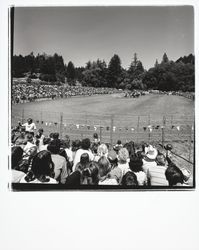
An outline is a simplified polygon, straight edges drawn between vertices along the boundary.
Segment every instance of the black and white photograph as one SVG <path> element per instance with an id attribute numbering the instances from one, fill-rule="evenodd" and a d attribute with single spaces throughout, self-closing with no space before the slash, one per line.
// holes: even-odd
<path id="1" fill-rule="evenodd" d="M 91 0 L 50 0 L 1 0 L 0 5 L 0 80 L 1 84 L 0 101 L 1 118 L 0 143 L 0 249 L 5 250 L 172 250 L 198 250 L 199 241 L 198 236 L 199 214 L 198 135 L 199 25 L 199 4 L 197 0 Z"/>
<path id="2" fill-rule="evenodd" d="M 141 190 L 160 189 L 190 189 L 195 187 L 195 75 L 194 32 L 194 6 L 134 6 L 34 7 L 16 7 L 10 8 L 10 58 L 11 62 L 10 107 L 11 180 L 10 184 L 11 190 L 56 190 L 87 189 L 91 190 L 102 189 Z"/>

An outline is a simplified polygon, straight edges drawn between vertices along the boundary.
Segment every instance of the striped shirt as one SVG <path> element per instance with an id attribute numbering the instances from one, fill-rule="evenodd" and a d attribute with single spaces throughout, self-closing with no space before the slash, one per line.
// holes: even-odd
<path id="1" fill-rule="evenodd" d="M 151 186 L 167 186 L 169 185 L 165 175 L 165 172 L 167 168 L 167 166 L 162 166 L 156 165 L 158 166 L 152 166 L 148 169 L 147 174 L 147 178 L 150 180 Z"/>

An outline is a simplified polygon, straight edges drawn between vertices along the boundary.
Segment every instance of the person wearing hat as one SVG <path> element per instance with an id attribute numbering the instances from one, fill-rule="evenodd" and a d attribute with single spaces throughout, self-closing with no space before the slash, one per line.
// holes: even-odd
<path id="1" fill-rule="evenodd" d="M 168 186 L 169 183 L 168 182 L 165 175 L 166 170 L 168 166 L 167 164 L 166 157 L 162 154 L 158 154 L 156 158 L 156 162 L 157 164 L 156 166 L 152 166 L 148 168 L 147 173 L 148 185 L 151 186 Z"/>
<path id="2" fill-rule="evenodd" d="M 156 167 L 157 165 L 156 160 L 156 156 L 157 158 L 158 153 L 157 149 L 151 145 L 147 146 L 149 147 L 145 147 L 145 155 L 143 157 L 142 162 L 143 160 L 143 164 L 142 168 L 145 173 L 146 175 L 149 167 Z"/>
<path id="3" fill-rule="evenodd" d="M 34 122 L 33 124 L 33 119 L 32 118 L 28 118 L 26 123 L 25 123 L 21 126 L 24 126 L 27 133 L 28 132 L 34 133 L 35 129 L 36 131 L 36 126 Z"/>

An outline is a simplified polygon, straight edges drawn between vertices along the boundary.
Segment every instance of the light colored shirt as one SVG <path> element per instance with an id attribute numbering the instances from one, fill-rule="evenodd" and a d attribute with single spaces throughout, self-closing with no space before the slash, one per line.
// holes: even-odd
<path id="1" fill-rule="evenodd" d="M 57 179 L 55 180 L 62 182 L 60 183 L 64 184 L 68 175 L 67 165 L 66 163 L 66 159 L 64 157 L 57 154 L 53 154 L 51 155 L 52 159 L 52 160 L 54 164 L 54 169 L 55 175 L 54 179 Z"/>
<path id="2" fill-rule="evenodd" d="M 137 180 L 139 185 L 142 185 L 147 184 L 147 175 L 142 171 L 138 171 L 140 172 L 134 172 L 135 176 L 136 174 Z"/>
<path id="3" fill-rule="evenodd" d="M 118 185 L 118 184 L 117 180 L 113 178 L 114 179 L 110 179 L 108 178 L 102 181 L 100 181 L 99 180 L 98 185 Z"/>
<path id="4" fill-rule="evenodd" d="M 26 174 L 24 172 L 13 169 L 12 171 L 12 175 L 11 182 L 14 183 L 19 183 L 21 181 L 22 177 L 26 176 Z"/>
<path id="5" fill-rule="evenodd" d="M 30 149 L 31 148 L 36 145 L 30 142 L 27 142 L 27 143 L 23 149 L 26 154 Z"/>
<path id="6" fill-rule="evenodd" d="M 167 168 L 167 166 L 162 166 L 156 165 L 158 166 L 153 166 L 149 168 L 147 174 L 147 178 L 150 179 L 151 186 L 168 186 L 169 184 L 166 178 L 165 173 L 165 172 Z"/>
<path id="7" fill-rule="evenodd" d="M 25 126 L 25 130 L 28 132 L 34 132 L 35 129 L 36 131 L 36 127 L 35 123 L 31 123 L 31 124 L 26 123 L 21 126 Z"/>
<path id="8" fill-rule="evenodd" d="M 117 180 L 118 184 L 120 184 L 122 179 L 122 171 L 119 167 L 115 167 L 115 168 L 111 170 L 109 174 L 111 178 L 113 178 Z"/>
<path id="9" fill-rule="evenodd" d="M 120 168 L 122 172 L 122 176 L 124 176 L 128 171 L 132 171 L 131 170 L 129 167 L 129 163 L 127 162 L 123 164 L 119 163 L 118 164 L 118 168 Z"/>
<path id="10" fill-rule="evenodd" d="M 73 161 L 73 155 L 72 151 L 68 148 L 65 148 L 65 151 L 68 157 L 70 163 L 71 162 Z"/>
<path id="11" fill-rule="evenodd" d="M 83 153 L 87 153 L 89 155 L 89 159 L 91 162 L 94 158 L 94 156 L 90 150 L 78 149 L 75 155 L 73 166 L 73 171 L 75 171 L 77 163 L 81 162 L 80 161 L 81 156 Z"/>
<path id="12" fill-rule="evenodd" d="M 42 145 L 39 147 L 39 151 L 47 150 L 48 144 L 44 145 Z"/>
<path id="13" fill-rule="evenodd" d="M 143 159 L 143 161 L 142 159 L 143 163 L 142 168 L 145 173 L 146 175 L 148 170 L 150 167 L 156 167 L 157 165 L 158 164 L 154 161 L 147 161 Z"/>

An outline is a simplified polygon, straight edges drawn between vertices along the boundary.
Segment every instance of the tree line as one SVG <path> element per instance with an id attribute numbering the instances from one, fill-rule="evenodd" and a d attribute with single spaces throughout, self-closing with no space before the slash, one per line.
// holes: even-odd
<path id="1" fill-rule="evenodd" d="M 118 88 L 131 90 L 136 89 L 140 89 L 144 90 L 149 89 L 155 89 L 165 91 L 194 91 L 195 79 L 195 59 L 192 54 L 182 57 L 175 61 L 169 60 L 169 59 L 165 52 L 160 63 L 156 60 L 153 67 L 148 70 L 145 70 L 142 63 L 138 58 L 136 53 L 135 53 L 128 69 L 124 69 L 122 66 L 120 56 L 114 54 L 107 66 L 106 61 L 98 59 L 95 61 L 88 61 L 85 67 L 75 67 L 73 62 L 69 61 L 67 65 L 64 62 L 63 57 L 55 53 L 52 57 L 46 54 L 39 54 L 36 56 L 31 52 L 28 56 L 16 55 L 13 56 L 12 65 L 12 77 L 21 77 L 28 76 L 28 79 L 31 83 L 31 79 L 38 78 L 43 81 L 53 84 L 60 84 L 66 82 L 71 85 L 75 85 L 77 81 L 83 85 L 81 86 L 104 87 Z"/>

